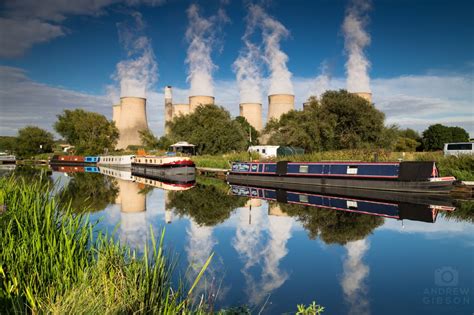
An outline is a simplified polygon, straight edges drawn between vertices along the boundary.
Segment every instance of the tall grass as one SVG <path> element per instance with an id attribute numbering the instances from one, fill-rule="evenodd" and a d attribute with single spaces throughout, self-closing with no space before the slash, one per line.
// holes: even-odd
<path id="1" fill-rule="evenodd" d="M 148 313 L 171 314 L 203 311 L 203 306 L 194 306 L 191 301 L 192 291 L 210 262 L 212 255 L 207 261 L 191 289 L 186 292 L 184 286 L 180 285 L 174 288 L 171 281 L 174 264 L 165 254 L 163 248 L 164 232 L 157 244 L 152 236 L 152 244 L 146 247 L 143 255 L 139 255 L 133 250 L 120 244 L 111 237 L 100 233 L 94 235 L 94 225 L 86 216 L 74 214 L 69 204 L 59 202 L 52 194 L 52 185 L 39 180 L 31 182 L 9 178 L 0 178 L 0 201 L 4 206 L 4 211 L 0 215 L 0 313 L 44 313 L 65 314 L 73 312 L 110 314 L 123 313 Z"/>

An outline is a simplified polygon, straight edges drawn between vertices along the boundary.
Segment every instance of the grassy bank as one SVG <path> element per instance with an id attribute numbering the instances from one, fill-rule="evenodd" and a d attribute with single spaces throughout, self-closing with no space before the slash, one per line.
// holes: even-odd
<path id="1" fill-rule="evenodd" d="M 62 314 L 80 310 L 85 313 L 93 314 L 138 313 L 152 313 L 169 314 L 195 312 L 205 312 L 204 306 L 194 306 L 191 299 L 194 286 L 185 291 L 183 287 L 173 287 L 171 281 L 174 263 L 167 258 L 163 250 L 163 234 L 158 243 L 153 243 L 144 249 L 144 255 L 138 255 L 131 249 L 121 245 L 110 236 L 92 233 L 94 226 L 86 217 L 73 214 L 69 205 L 60 202 L 51 196 L 51 187 L 43 182 L 28 183 L 24 181 L 2 178 L 0 182 L 0 203 L 3 207 L 0 216 L 0 313 L 50 313 Z M 210 258 L 196 280 L 196 284 L 210 261 Z"/>
<path id="2" fill-rule="evenodd" d="M 275 160 L 304 161 L 309 161 L 313 162 L 322 161 L 373 161 L 377 158 L 377 161 L 396 161 L 400 160 L 409 161 L 436 161 L 441 176 L 454 176 L 461 180 L 474 180 L 474 157 L 466 156 L 457 157 L 453 156 L 445 157 L 442 152 L 409 152 L 405 153 L 397 152 L 365 150 L 342 150 L 340 151 L 333 151 L 319 152 L 301 155 L 281 157 Z M 202 167 L 222 168 L 229 169 L 231 161 L 246 161 L 259 159 L 258 155 L 249 156 L 248 152 L 243 152 L 214 156 L 205 155 L 203 156 L 196 156 L 192 158 L 196 165 Z"/>

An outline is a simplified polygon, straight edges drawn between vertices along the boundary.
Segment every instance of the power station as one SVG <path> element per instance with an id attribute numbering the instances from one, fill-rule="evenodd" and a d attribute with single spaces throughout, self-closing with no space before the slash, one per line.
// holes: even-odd
<path id="1" fill-rule="evenodd" d="M 250 124 L 252 126 L 258 131 L 261 131 L 263 127 L 262 118 L 262 104 L 260 103 L 241 103 L 239 107 L 240 111 L 239 112 L 240 116 L 245 117 L 246 119 Z"/>
<path id="2" fill-rule="evenodd" d="M 294 95 L 290 94 L 274 94 L 268 96 L 268 114 L 267 121 L 270 121 L 272 119 L 278 119 L 284 114 L 294 109 Z"/>
<path id="3" fill-rule="evenodd" d="M 113 105 L 113 119 L 115 122 L 120 134 L 116 149 L 125 149 L 131 145 L 141 145 L 141 141 L 139 132 L 148 128 L 146 110 L 146 99 L 138 97 L 121 97 L 120 105 Z"/>

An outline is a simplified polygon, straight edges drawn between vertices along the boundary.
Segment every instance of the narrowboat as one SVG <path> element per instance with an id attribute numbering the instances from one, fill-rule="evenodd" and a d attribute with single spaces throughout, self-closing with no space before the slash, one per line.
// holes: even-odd
<path id="1" fill-rule="evenodd" d="M 0 154 L 0 165 L 7 164 L 16 164 L 16 157 L 14 155 L 10 155 Z"/>
<path id="2" fill-rule="evenodd" d="M 117 178 L 123 180 L 129 181 L 133 181 L 132 174 L 130 168 L 126 169 L 117 169 L 110 167 L 99 166 L 99 172 L 104 175 L 111 177 Z"/>
<path id="3" fill-rule="evenodd" d="M 439 177 L 435 162 L 364 162 L 295 162 L 281 161 L 279 162 L 234 162 L 227 176 L 228 182 L 237 182 L 250 185 L 263 186 L 270 183 L 275 184 L 288 184 L 297 185 L 299 189 L 308 186 L 344 187 L 348 188 L 423 193 L 450 193 L 456 180 L 454 177 Z"/>
<path id="4" fill-rule="evenodd" d="M 194 168 L 195 166 L 194 162 L 188 157 L 168 156 L 136 156 L 132 161 L 132 167 L 138 167 L 161 168 L 167 168 L 186 167 L 190 167 Z"/>
<path id="5" fill-rule="evenodd" d="M 123 167 L 130 167 L 135 156 L 133 155 L 123 155 L 121 156 L 99 156 L 99 159 L 97 163 L 100 167 L 102 165 L 106 166 Z"/>
<path id="6" fill-rule="evenodd" d="M 135 182 L 143 184 L 161 189 L 169 191 L 183 191 L 191 189 L 195 186 L 195 177 L 189 176 L 187 177 L 179 176 L 164 178 L 155 178 L 136 176 L 132 176 Z"/>
<path id="7" fill-rule="evenodd" d="M 95 164 L 99 161 L 99 157 L 97 156 L 82 156 L 62 155 L 54 155 L 49 162 L 51 164 L 73 165 L 84 164 Z"/>
<path id="8" fill-rule="evenodd" d="M 58 165 L 56 164 L 51 166 L 52 170 L 56 172 L 71 173 L 99 173 L 99 168 L 95 166 L 82 166 L 84 165 L 79 166 L 67 165 Z"/>
<path id="9" fill-rule="evenodd" d="M 353 196 L 336 196 L 328 194 L 316 194 L 278 189 L 274 189 L 236 185 L 231 185 L 231 194 L 238 196 L 242 196 L 254 199 L 260 199 L 282 203 L 294 204 L 313 207 L 378 216 L 400 220 L 406 219 L 410 220 L 434 223 L 439 211 L 453 211 L 457 208 L 453 206 L 441 205 L 420 204 L 392 201 L 380 201 L 369 199 L 354 198 Z"/>

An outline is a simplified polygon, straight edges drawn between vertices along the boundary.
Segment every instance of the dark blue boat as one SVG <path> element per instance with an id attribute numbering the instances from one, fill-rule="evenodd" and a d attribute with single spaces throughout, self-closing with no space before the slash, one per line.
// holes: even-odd
<path id="1" fill-rule="evenodd" d="M 422 162 L 384 162 L 380 163 L 360 162 L 294 162 L 282 161 L 280 162 L 234 162 L 228 176 L 228 180 L 248 181 L 248 184 L 255 184 L 260 186 L 266 182 L 306 185 L 319 185 L 339 187 L 417 192 L 448 192 L 452 189 L 455 177 L 439 177 L 436 165 L 434 161 Z"/>
<path id="2" fill-rule="evenodd" d="M 233 195 L 241 196 L 256 199 L 261 199 L 283 203 L 294 204 L 356 213 L 372 215 L 396 219 L 405 219 L 428 222 L 435 222 L 439 210 L 450 211 L 456 210 L 454 206 L 423 204 L 416 204 L 392 200 L 384 201 L 357 198 L 352 196 L 346 196 L 326 194 L 318 194 L 286 190 L 244 186 L 238 185 L 231 185 L 231 191 Z"/>

